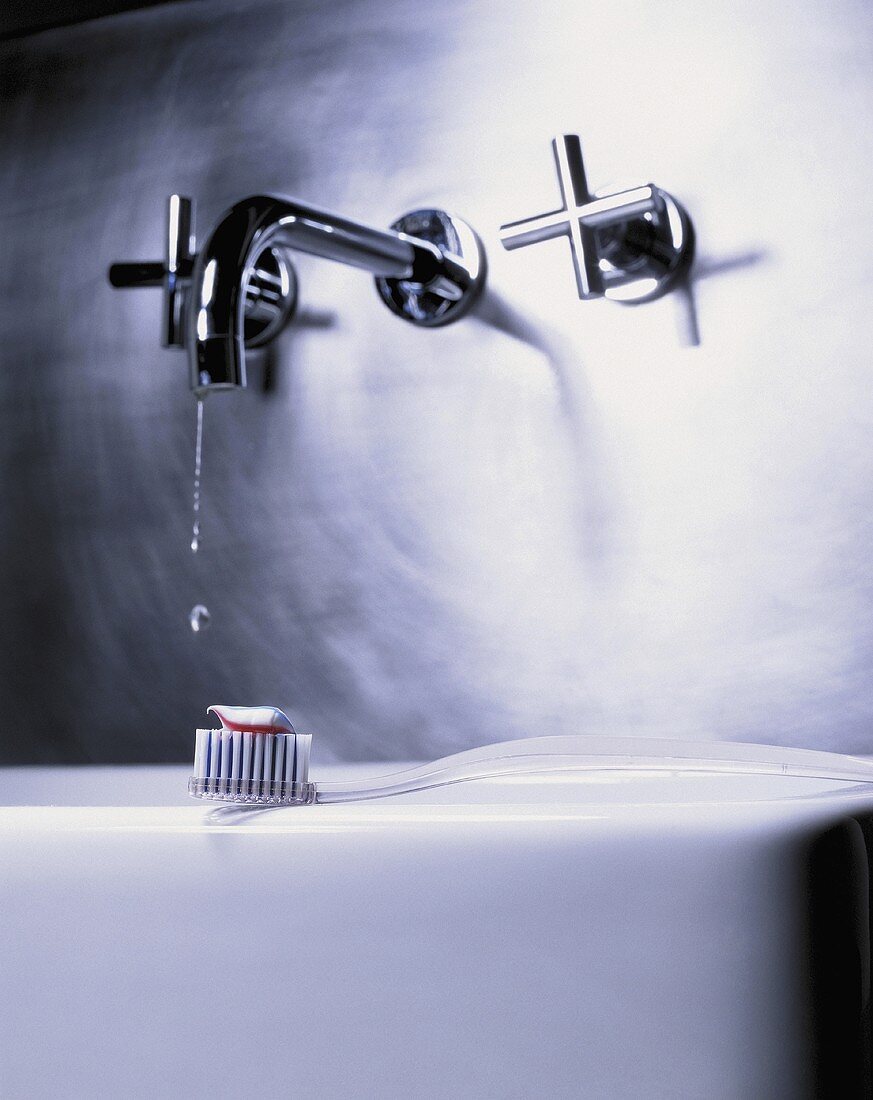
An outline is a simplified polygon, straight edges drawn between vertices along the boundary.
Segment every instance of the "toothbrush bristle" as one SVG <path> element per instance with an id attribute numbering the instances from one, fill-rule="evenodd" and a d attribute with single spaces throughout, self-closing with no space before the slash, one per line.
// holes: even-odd
<path id="1" fill-rule="evenodd" d="M 223 728 L 217 729 L 201 729 L 196 731 L 194 762 L 194 773 L 189 782 L 189 792 L 197 797 L 226 801 L 270 805 L 299 804 L 313 801 L 314 789 L 308 778 L 308 769 L 311 735 L 284 732 L 266 736 L 258 731 Z"/>

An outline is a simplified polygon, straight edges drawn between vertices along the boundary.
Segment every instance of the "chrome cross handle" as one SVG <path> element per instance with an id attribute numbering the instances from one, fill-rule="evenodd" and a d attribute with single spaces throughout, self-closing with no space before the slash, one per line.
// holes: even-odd
<path id="1" fill-rule="evenodd" d="M 183 346 L 181 318 L 183 297 L 182 288 L 185 281 L 189 279 L 193 269 L 194 249 L 192 234 L 192 199 L 174 194 L 169 197 L 166 237 L 166 251 L 164 261 L 113 264 L 110 268 L 109 279 L 112 286 L 118 288 L 155 287 L 160 285 L 163 289 L 162 329 L 161 341 L 164 346 Z"/>
<path id="2" fill-rule="evenodd" d="M 606 297 L 625 302 L 648 301 L 665 293 L 687 269 L 693 256 L 693 228 L 687 213 L 671 195 L 651 183 L 610 194 L 589 192 L 579 136 L 565 135 L 552 141 L 563 205 L 556 211 L 503 225 L 499 233 L 504 248 L 512 250 L 560 236 L 569 237 L 579 298 Z"/>

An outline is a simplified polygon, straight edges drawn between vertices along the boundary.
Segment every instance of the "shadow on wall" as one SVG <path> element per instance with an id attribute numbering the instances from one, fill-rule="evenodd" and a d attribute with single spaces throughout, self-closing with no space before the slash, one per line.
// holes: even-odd
<path id="1" fill-rule="evenodd" d="M 476 306 L 473 316 L 479 322 L 529 346 L 545 356 L 551 369 L 557 389 L 561 412 L 573 458 L 579 491 L 574 493 L 569 506 L 575 510 L 574 522 L 580 557 L 589 570 L 600 576 L 606 574 L 615 544 L 615 495 L 610 489 L 604 463 L 593 396 L 588 386 L 576 351 L 565 336 L 522 310 L 488 287 L 480 304 Z"/>
<path id="2" fill-rule="evenodd" d="M 677 325 L 680 344 L 687 347 L 697 347 L 701 345 L 701 331 L 695 293 L 695 288 L 697 283 L 712 276 L 724 274 L 756 266 L 770 258 L 768 251 L 762 248 L 750 248 L 742 252 L 722 257 L 696 255 L 690 269 L 675 285 L 672 292 L 675 296 L 678 306 Z"/>
<path id="3" fill-rule="evenodd" d="M 246 370 L 256 378 L 260 378 L 259 389 L 264 395 L 271 395 L 277 391 L 281 383 L 280 376 L 282 368 L 276 340 L 260 347 L 246 350 Z M 291 331 L 328 330 L 336 326 L 338 318 L 336 312 L 310 307 L 301 307 L 293 315 L 290 321 Z"/>

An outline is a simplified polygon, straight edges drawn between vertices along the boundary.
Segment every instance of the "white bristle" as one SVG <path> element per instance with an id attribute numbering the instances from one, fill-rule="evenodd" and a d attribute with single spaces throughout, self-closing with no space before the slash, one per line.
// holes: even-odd
<path id="1" fill-rule="evenodd" d="M 229 781 L 231 777 L 232 761 L 232 742 L 233 732 L 223 729 L 220 731 L 220 778 L 225 781 Z"/>
<path id="2" fill-rule="evenodd" d="M 299 734 L 294 739 L 293 743 L 289 743 L 286 747 L 283 778 L 286 783 L 294 782 L 296 759 L 296 747 Z"/>
<path id="3" fill-rule="evenodd" d="M 241 761 L 242 737 L 241 733 L 235 732 L 232 736 L 232 752 L 231 775 L 234 780 L 238 781 L 242 778 Z"/>
<path id="4" fill-rule="evenodd" d="M 210 731 L 209 744 L 209 748 L 207 777 L 209 778 L 212 790 L 216 789 L 217 778 L 219 774 L 220 756 L 220 748 L 221 744 L 219 731 Z"/>
<path id="5" fill-rule="evenodd" d="M 195 737 L 194 775 L 198 777 L 202 777 L 206 775 L 208 756 L 208 730 L 197 729 Z"/>
<path id="6" fill-rule="evenodd" d="M 274 761 L 272 775 L 273 782 L 281 782 L 283 778 L 284 760 L 286 751 L 287 741 L 287 737 L 274 737 L 275 744 L 274 749 Z"/>
<path id="7" fill-rule="evenodd" d="M 251 772 L 251 776 L 260 778 L 262 773 L 264 753 L 264 736 L 253 735 L 254 743 L 254 751 Z"/>
<path id="8" fill-rule="evenodd" d="M 298 734 L 296 740 L 297 744 L 298 764 L 295 774 L 295 782 L 307 783 L 309 778 L 309 767 L 312 737 L 312 734 Z"/>
<path id="9" fill-rule="evenodd" d="M 249 732 L 242 733 L 242 747 L 240 775 L 242 779 L 247 780 L 251 779 L 252 773 L 253 738 L 256 736 Z"/>
<path id="10" fill-rule="evenodd" d="M 264 783 L 270 782 L 272 778 L 272 763 L 275 744 L 275 740 L 273 736 L 268 736 L 263 738 L 264 742 L 264 748 L 261 771 L 259 776 L 254 777 L 259 779 Z"/>

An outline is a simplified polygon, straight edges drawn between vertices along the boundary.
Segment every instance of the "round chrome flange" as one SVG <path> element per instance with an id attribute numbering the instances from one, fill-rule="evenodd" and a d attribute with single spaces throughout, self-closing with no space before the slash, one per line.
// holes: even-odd
<path id="1" fill-rule="evenodd" d="M 657 189 L 663 205 L 661 210 L 597 231 L 600 265 L 605 286 L 604 297 L 626 304 L 637 304 L 655 299 L 668 292 L 687 271 L 693 258 L 694 246 L 693 226 L 687 212 L 668 192 Z M 609 191 L 597 192 L 598 196 L 613 192 Z"/>
<path id="2" fill-rule="evenodd" d="M 294 268 L 288 259 L 285 250 L 267 245 L 255 256 L 244 284 L 245 301 L 244 324 L 245 347 L 249 349 L 263 346 L 276 337 L 292 316 L 297 306 L 298 283 Z"/>
<path id="3" fill-rule="evenodd" d="M 414 324 L 427 327 L 437 327 L 453 322 L 466 314 L 482 292 L 486 276 L 486 260 L 483 246 L 477 234 L 464 220 L 438 209 L 420 209 L 404 215 L 391 225 L 392 230 L 429 242 L 447 255 L 450 276 L 437 275 L 424 281 L 378 277 L 375 281 L 379 294 L 393 312 Z"/>

